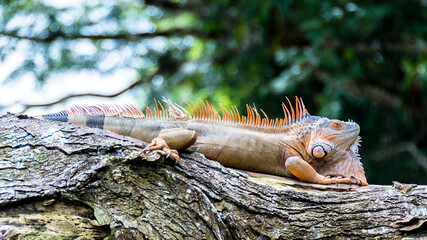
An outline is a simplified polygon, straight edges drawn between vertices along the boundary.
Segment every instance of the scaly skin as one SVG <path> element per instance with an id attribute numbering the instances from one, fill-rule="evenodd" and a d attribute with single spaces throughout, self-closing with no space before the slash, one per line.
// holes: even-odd
<path id="1" fill-rule="evenodd" d="M 238 126 L 222 121 L 196 119 L 186 119 L 172 111 L 181 111 L 170 105 L 171 109 L 170 113 L 175 116 L 162 119 L 146 119 L 112 116 L 106 116 L 90 113 L 76 114 L 64 113 L 40 116 L 45 119 L 66 121 L 83 126 L 88 126 L 106 129 L 151 143 L 144 151 L 161 149 L 170 157 L 178 161 L 179 157 L 177 150 L 185 149 L 202 153 L 209 158 L 215 160 L 228 167 L 289 177 L 296 177 L 307 182 L 324 184 L 347 183 L 351 184 L 368 185 L 357 152 L 360 128 L 356 123 L 311 116 L 303 112 L 304 108 L 297 109 L 297 115 L 301 117 L 288 123 L 283 127 L 278 128 Z M 292 108 L 292 114 L 288 113 L 289 117 L 294 114 Z"/>

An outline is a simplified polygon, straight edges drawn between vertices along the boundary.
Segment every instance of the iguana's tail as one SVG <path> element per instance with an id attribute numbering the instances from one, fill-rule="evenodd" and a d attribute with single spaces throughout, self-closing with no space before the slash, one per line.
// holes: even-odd
<path id="1" fill-rule="evenodd" d="M 121 106 L 115 105 L 111 106 L 99 105 L 94 106 L 75 106 L 65 110 L 55 113 L 33 116 L 35 118 L 72 123 L 77 125 L 110 130 L 129 137 L 133 129 L 135 119 L 144 119 L 145 115 L 138 109 L 130 105 L 125 105 Z"/>

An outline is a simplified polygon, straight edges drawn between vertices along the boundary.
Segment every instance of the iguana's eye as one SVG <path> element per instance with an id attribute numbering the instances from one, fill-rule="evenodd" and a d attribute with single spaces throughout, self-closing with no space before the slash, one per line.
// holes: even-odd
<path id="1" fill-rule="evenodd" d="M 338 130 L 342 129 L 344 125 L 345 124 L 341 121 L 337 120 L 334 120 L 330 121 L 330 126 L 335 129 Z"/>

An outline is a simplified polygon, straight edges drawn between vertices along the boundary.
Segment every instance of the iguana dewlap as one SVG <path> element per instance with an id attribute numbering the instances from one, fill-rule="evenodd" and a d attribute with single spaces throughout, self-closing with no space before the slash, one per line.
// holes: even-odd
<path id="1" fill-rule="evenodd" d="M 255 108 L 247 106 L 248 116 L 241 116 L 236 107 L 228 110 L 221 106 L 222 116 L 207 102 L 201 100 L 195 104 L 188 104 L 190 113 L 182 107 L 168 100 L 164 99 L 169 107 L 167 111 L 158 100 L 153 111 L 147 107 L 146 114 L 131 106 L 92 106 L 74 107 L 57 113 L 38 116 L 45 119 L 68 122 L 83 126 L 105 129 L 151 143 L 145 150 L 147 151 L 161 149 L 177 161 L 179 157 L 177 150 L 183 149 L 203 153 L 206 157 L 215 160 L 228 167 L 289 177 L 293 176 L 307 182 L 324 184 L 345 183 L 368 185 L 358 153 L 360 127 L 352 121 L 345 122 L 309 115 L 302 101 L 296 98 L 295 112 L 289 101 L 289 109 L 282 103 L 285 119 L 269 119 L 262 110 L 262 117 Z"/>

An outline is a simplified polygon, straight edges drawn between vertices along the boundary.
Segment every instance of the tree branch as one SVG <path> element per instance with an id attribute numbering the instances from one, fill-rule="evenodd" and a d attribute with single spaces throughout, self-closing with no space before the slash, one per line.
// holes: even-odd
<path id="1" fill-rule="evenodd" d="M 45 107 L 52 106 L 56 104 L 60 103 L 73 98 L 84 97 L 90 96 L 92 97 L 109 98 L 113 98 L 118 96 L 132 89 L 146 81 L 146 78 L 142 78 L 127 87 L 115 93 L 111 94 L 103 94 L 87 93 L 71 94 L 54 101 L 46 103 L 40 104 L 25 104 L 24 106 L 24 110 L 19 113 L 22 114 L 29 110 L 29 109 L 37 107 Z M 149 78 L 151 79 L 153 75 Z"/>
<path id="2" fill-rule="evenodd" d="M 194 10 L 194 6 L 191 6 L 186 3 L 182 4 L 183 3 L 169 1 L 161 0 L 145 0 L 144 2 L 145 4 L 154 6 L 162 9 L 173 10 Z"/>
<path id="3" fill-rule="evenodd" d="M 23 40 L 30 40 L 35 42 L 44 43 L 49 43 L 54 41 L 60 38 L 67 40 L 85 39 L 98 40 L 103 40 L 107 39 L 114 40 L 123 40 L 131 42 L 134 41 L 138 41 L 142 38 L 152 38 L 161 36 L 165 37 L 178 36 L 183 36 L 190 35 L 195 36 L 199 38 L 218 38 L 220 34 L 216 33 L 208 33 L 193 29 L 170 29 L 172 30 L 161 32 L 151 32 L 131 34 L 129 33 L 118 34 L 108 35 L 94 35 L 72 34 L 67 34 L 63 32 L 49 32 L 48 36 L 44 38 L 33 37 L 27 36 L 20 36 L 14 33 L 7 32 L 1 31 L 0 34 L 1 35 L 18 39 Z"/>
<path id="4" fill-rule="evenodd" d="M 326 41 L 323 44 L 324 47 L 336 49 L 343 49 L 348 48 L 353 50 L 357 52 L 367 53 L 386 52 L 397 52 L 397 53 L 401 52 L 421 54 L 427 55 L 427 46 L 426 42 L 422 41 L 418 42 L 387 42 L 381 43 L 375 44 L 377 43 L 372 43 L 358 42 L 352 43 L 332 42 Z"/>
<path id="5" fill-rule="evenodd" d="M 29 40 L 41 43 L 49 43 L 61 38 L 68 40 L 84 39 L 99 40 L 103 40 L 108 39 L 113 40 L 138 41 L 143 38 L 152 38 L 161 36 L 166 37 L 191 35 L 199 38 L 214 39 L 219 40 L 224 34 L 217 32 L 205 32 L 194 29 L 172 29 L 164 32 L 151 32 L 132 34 L 128 33 L 108 35 L 94 35 L 72 34 L 67 34 L 63 32 L 49 32 L 48 36 L 44 38 L 25 36 L 20 36 L 14 33 L 1 31 L 0 35 L 25 40 Z M 394 42 L 396 43 L 389 42 L 381 44 L 352 43 L 354 44 L 332 43 L 328 42 L 323 44 L 324 47 L 336 49 L 340 49 L 349 48 L 359 52 L 369 53 L 382 52 L 403 52 L 421 54 L 427 55 L 427 44 L 424 42 Z M 294 44 L 287 44 L 285 48 L 299 47 L 303 47 L 299 41 Z"/>
<path id="6" fill-rule="evenodd" d="M 427 44 L 424 42 L 414 43 L 400 42 L 393 43 L 389 42 L 384 44 L 379 45 L 375 44 L 366 45 L 362 44 L 356 44 L 351 46 L 354 50 L 362 52 L 372 53 L 379 52 L 400 52 L 415 53 L 420 54 L 427 55 Z"/>
<path id="7" fill-rule="evenodd" d="M 71 124 L 34 119 L 20 119 L 11 114 L 0 117 L 0 164 L 0 205 L 6 214 L 0 215 L 0 237 L 18 237 L 30 234 L 32 239 L 39 235 L 45 238 L 77 237 L 83 234 L 97 234 L 95 238 L 110 237 L 132 239 L 302 239 L 335 238 L 358 239 L 364 238 L 397 239 L 410 235 L 427 236 L 427 187 L 395 183 L 394 187 L 373 185 L 365 187 L 342 185 L 321 185 L 305 183 L 292 179 L 239 171 L 224 167 L 217 162 L 208 160 L 199 153 L 182 154 L 179 164 L 160 163 L 163 158 L 158 152 L 140 153 L 145 143 L 107 131 L 75 126 Z M 22 211 L 27 203 L 31 209 L 37 209 L 38 217 L 31 215 L 31 221 L 22 222 L 33 211 Z M 68 216 L 67 206 L 72 210 L 77 206 L 85 208 L 84 214 L 74 212 Z M 43 229 L 56 227 L 56 231 L 43 232 Z M 30 228 L 35 222 L 44 227 Z M 61 217 L 57 217 L 54 211 L 59 208 Z"/>
<path id="8" fill-rule="evenodd" d="M 358 98 L 368 100 L 372 100 L 378 104 L 387 106 L 397 108 L 401 105 L 401 99 L 385 90 L 367 83 L 364 83 L 363 86 L 359 84 L 350 83 L 346 81 L 338 81 L 337 83 L 341 84 L 341 86 L 347 90 L 350 94 Z M 313 73 L 322 83 L 326 84 L 331 78 L 329 73 L 320 69 L 312 69 Z M 313 66 L 308 66 L 311 68 Z"/>
<path id="9" fill-rule="evenodd" d="M 385 159 L 403 152 L 406 152 L 410 154 L 417 162 L 420 167 L 426 172 L 427 172 L 427 158 L 422 151 L 418 148 L 414 142 L 401 142 L 393 146 L 376 152 L 374 155 L 373 159 L 379 160 L 380 161 Z"/>

